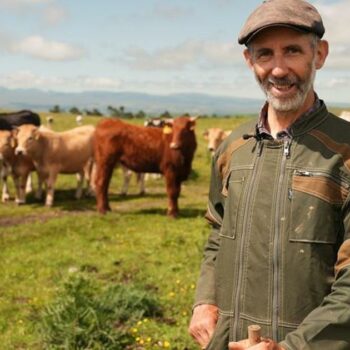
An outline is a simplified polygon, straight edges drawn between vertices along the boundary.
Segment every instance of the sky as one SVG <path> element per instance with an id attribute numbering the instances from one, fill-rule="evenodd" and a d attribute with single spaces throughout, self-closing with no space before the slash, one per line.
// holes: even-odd
<path id="1" fill-rule="evenodd" d="M 235 97 L 263 98 L 263 94 L 257 86 L 251 71 L 247 68 L 242 55 L 243 47 L 237 44 L 238 33 L 250 13 L 262 0 L 0 0 L 0 87 L 13 88 L 34 88 L 45 90 L 70 92 L 91 91 L 131 91 L 155 94 L 188 93 L 202 93 Z M 330 53 L 325 65 L 317 74 L 315 88 L 321 99 L 331 102 L 350 102 L 350 31 L 349 26 L 350 0 L 315 0 L 310 2 L 317 7 L 323 18 L 326 30 L 325 38 L 330 44 Z"/>

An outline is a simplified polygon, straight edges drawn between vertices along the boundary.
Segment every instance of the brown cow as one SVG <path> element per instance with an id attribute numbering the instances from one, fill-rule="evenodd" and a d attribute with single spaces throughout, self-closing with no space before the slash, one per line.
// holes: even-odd
<path id="1" fill-rule="evenodd" d="M 34 165 L 30 158 L 27 156 L 21 155 L 19 156 L 15 155 L 15 151 L 16 141 L 13 135 L 13 132 L 8 130 L 0 130 L 0 158 L 2 161 L 2 178 L 3 182 L 2 197 L 2 202 L 6 202 L 10 198 L 7 183 L 7 176 L 11 174 L 15 183 L 16 193 L 15 200 L 17 204 L 24 204 L 26 192 L 31 192 L 31 182 L 30 173 L 35 170 Z M 41 190 L 41 183 L 39 186 L 36 196 L 40 196 Z"/>
<path id="2" fill-rule="evenodd" d="M 95 128 L 91 125 L 82 126 L 62 132 L 55 132 L 46 130 L 42 130 L 32 125 L 23 125 L 17 128 L 17 139 L 18 145 L 15 151 L 18 155 L 23 154 L 27 155 L 32 159 L 41 181 L 45 182 L 47 192 L 45 202 L 46 206 L 52 206 L 54 199 L 54 187 L 58 173 L 69 174 L 77 173 L 78 183 L 75 198 L 80 198 L 82 194 L 82 189 L 84 178 L 91 170 L 91 164 L 93 157 L 93 136 Z"/>
<path id="3" fill-rule="evenodd" d="M 97 209 L 100 213 L 104 213 L 110 209 L 108 198 L 108 188 L 115 164 L 119 163 L 136 172 L 162 173 L 166 180 L 166 186 L 168 197 L 168 215 L 174 217 L 178 215 L 178 199 L 181 188 L 181 182 L 187 179 L 190 173 L 192 161 L 197 144 L 194 130 L 196 118 L 178 117 L 163 129 L 132 125 L 117 119 L 104 119 L 97 125 L 95 135 L 94 150 L 96 165 L 96 189 Z"/>
<path id="4" fill-rule="evenodd" d="M 203 134 L 203 135 L 208 142 L 208 150 L 213 154 L 221 143 L 231 132 L 230 130 L 226 131 L 225 131 L 220 128 L 208 128 Z"/>

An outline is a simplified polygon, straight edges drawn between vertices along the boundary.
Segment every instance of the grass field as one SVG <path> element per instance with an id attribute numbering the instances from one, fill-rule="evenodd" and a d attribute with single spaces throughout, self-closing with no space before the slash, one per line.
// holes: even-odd
<path id="1" fill-rule="evenodd" d="M 210 160 L 202 134 L 207 127 L 218 126 L 227 129 L 233 128 L 246 119 L 242 117 L 231 118 L 199 119 L 196 128 L 198 146 L 193 164 L 193 172 L 189 180 L 183 184 L 180 200 L 180 217 L 174 220 L 165 217 L 167 202 L 163 179 L 147 181 L 147 195 L 139 196 L 135 179 L 132 179 L 129 196 L 125 197 L 118 196 L 121 171 L 116 168 L 110 189 L 110 199 L 112 211 L 103 217 L 95 212 L 95 199 L 88 198 L 78 201 L 74 199 L 75 176 L 60 175 L 57 182 L 54 207 L 46 208 L 29 194 L 28 204 L 18 207 L 12 202 L 0 205 L 1 278 L 0 291 L 0 349 L 67 349 L 71 347 L 49 347 L 43 343 L 40 327 L 42 310 L 56 299 L 66 281 L 73 275 L 81 275 L 103 286 L 124 285 L 141 285 L 156 298 L 163 310 L 162 317 L 141 319 L 129 326 L 134 345 L 129 349 L 156 349 L 165 348 L 182 350 L 197 348 L 187 333 L 195 285 L 199 270 L 203 246 L 209 232 L 209 227 L 203 217 L 205 212 L 208 188 Z M 58 131 L 75 127 L 74 116 L 62 114 L 55 116 L 53 129 Z M 86 117 L 83 124 L 95 124 L 100 118 Z M 139 124 L 143 121 L 131 121 Z"/>
<path id="2" fill-rule="evenodd" d="M 193 350 L 198 348 L 187 333 L 196 282 L 204 245 L 210 229 L 203 217 L 206 207 L 209 177 L 210 157 L 206 150 L 206 142 L 202 136 L 204 129 L 214 126 L 231 129 L 245 121 L 245 117 L 199 119 L 196 128 L 198 146 L 193 163 L 193 173 L 183 185 L 180 200 L 180 217 L 175 220 L 165 217 L 167 202 L 163 179 L 147 181 L 147 195 L 139 196 L 134 178 L 127 198 L 119 196 L 121 170 L 116 169 L 110 188 L 110 200 L 112 211 L 103 217 L 95 212 L 95 199 L 87 198 L 78 201 L 74 199 L 75 176 L 60 175 L 56 187 L 55 205 L 47 209 L 30 194 L 28 204 L 18 207 L 12 202 L 0 205 L 1 280 L 0 289 L 0 349 L 109 349 L 101 346 L 82 347 L 65 345 L 58 346 L 45 344 L 42 329 L 42 312 L 58 298 L 68 280 L 82 277 L 104 288 L 115 286 L 140 286 L 157 300 L 162 310 L 162 316 L 138 318 L 126 324 L 133 343 L 127 349 L 162 349 Z M 74 116 L 61 114 L 55 117 L 53 128 L 58 131 L 75 127 Z M 83 124 L 96 124 L 99 117 L 86 117 Z M 130 121 L 137 124 L 143 121 Z M 110 349 L 123 349 L 117 346 Z"/>

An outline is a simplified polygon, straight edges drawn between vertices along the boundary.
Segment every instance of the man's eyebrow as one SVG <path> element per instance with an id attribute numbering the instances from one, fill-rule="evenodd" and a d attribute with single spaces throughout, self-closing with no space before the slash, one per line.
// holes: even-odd
<path id="1" fill-rule="evenodd" d="M 293 49 L 301 51 L 303 50 L 302 46 L 298 44 L 292 44 L 285 46 L 284 50 L 285 49 Z"/>
<path id="2" fill-rule="evenodd" d="M 255 55 L 264 54 L 272 52 L 272 49 L 266 47 L 263 47 L 259 48 L 253 48 L 253 51 Z"/>

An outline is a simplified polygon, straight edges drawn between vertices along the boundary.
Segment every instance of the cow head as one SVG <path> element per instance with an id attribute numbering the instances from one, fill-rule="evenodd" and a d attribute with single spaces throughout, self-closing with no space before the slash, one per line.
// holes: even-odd
<path id="1" fill-rule="evenodd" d="M 167 120 L 166 125 L 170 126 L 171 124 L 172 130 L 172 138 L 170 144 L 170 148 L 176 150 L 183 149 L 187 146 L 189 142 L 195 143 L 195 136 L 194 131 L 197 117 L 190 117 L 182 116 L 172 120 Z"/>
<path id="2" fill-rule="evenodd" d="M 16 134 L 17 146 L 15 150 L 15 154 L 18 155 L 27 155 L 33 148 L 37 142 L 40 137 L 40 133 L 37 127 L 33 125 L 27 124 L 25 124 L 18 127 L 17 130 Z"/>
<path id="3" fill-rule="evenodd" d="M 213 154 L 221 143 L 228 135 L 231 131 L 225 131 L 220 128 L 208 128 L 203 134 L 204 138 L 208 141 L 208 145 L 207 147 L 209 151 Z"/>

